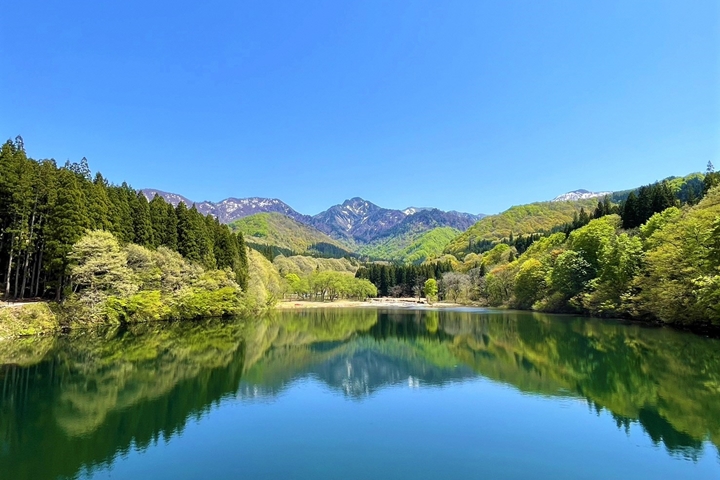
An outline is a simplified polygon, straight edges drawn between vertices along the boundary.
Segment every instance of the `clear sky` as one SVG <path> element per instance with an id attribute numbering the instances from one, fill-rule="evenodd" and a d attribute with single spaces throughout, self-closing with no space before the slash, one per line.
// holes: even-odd
<path id="1" fill-rule="evenodd" d="M 196 200 L 252 196 L 279 197 L 301 212 L 312 214 L 357 195 L 386 207 L 426 206 L 492 214 L 515 204 L 544 200 L 573 189 L 618 190 L 704 169 L 709 159 L 720 166 L 720 0 L 412 1 L 267 0 L 183 2 L 5 0 L 0 33 L 0 137 L 22 136 L 31 157 L 76 161 L 84 156 L 111 181 L 175 192 Z"/>

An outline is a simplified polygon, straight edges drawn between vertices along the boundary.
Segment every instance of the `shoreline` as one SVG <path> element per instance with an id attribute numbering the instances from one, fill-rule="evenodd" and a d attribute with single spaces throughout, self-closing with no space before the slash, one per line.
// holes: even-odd
<path id="1" fill-rule="evenodd" d="M 465 305 L 455 303 L 439 302 L 430 304 L 424 301 L 418 301 L 415 299 L 404 298 L 394 299 L 384 299 L 370 299 L 365 301 L 355 300 L 318 301 L 298 300 L 286 300 L 278 302 L 274 307 L 275 310 L 294 310 L 324 308 L 375 308 L 379 307 L 402 308 L 433 309 L 440 308 L 451 308 L 464 307 Z"/>

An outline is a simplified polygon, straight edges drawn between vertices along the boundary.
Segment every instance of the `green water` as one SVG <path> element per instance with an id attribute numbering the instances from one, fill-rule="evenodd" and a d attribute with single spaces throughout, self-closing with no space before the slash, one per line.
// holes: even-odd
<path id="1" fill-rule="evenodd" d="M 75 333 L 66 336 L 0 342 L 0 479 L 102 478 L 126 479 L 240 478 L 289 479 L 587 478 L 720 479 L 720 341 L 679 332 L 562 316 L 476 310 L 430 311 L 357 309 L 281 312 L 263 319 L 143 325 L 123 329 Z"/>

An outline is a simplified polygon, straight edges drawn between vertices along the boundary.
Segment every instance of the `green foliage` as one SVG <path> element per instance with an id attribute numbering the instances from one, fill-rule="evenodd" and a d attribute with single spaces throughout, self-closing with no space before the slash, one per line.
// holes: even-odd
<path id="1" fill-rule="evenodd" d="M 163 246 L 154 251 L 132 243 L 122 247 L 111 233 L 103 231 L 90 231 L 74 245 L 70 258 L 73 283 L 78 290 L 62 307 L 64 316 L 71 321 L 81 321 L 85 323 L 130 323 L 176 319 L 193 319 L 236 315 L 252 312 L 267 306 L 266 289 L 271 287 L 260 281 L 254 291 L 244 292 L 236 281 L 236 273 L 229 267 L 222 269 L 206 269 L 196 263 L 189 262 L 179 254 Z"/>
<path id="2" fill-rule="evenodd" d="M 499 241 L 512 235 L 526 235 L 541 232 L 550 232 L 553 228 L 572 221 L 573 215 L 578 213 L 582 207 L 588 210 L 595 207 L 597 201 L 593 199 L 571 202 L 544 202 L 512 207 L 504 212 L 483 218 L 465 232 L 454 239 L 448 246 L 445 251 L 461 258 L 474 251 L 475 246 L 485 242 Z"/>
<path id="3" fill-rule="evenodd" d="M 529 309 L 545 294 L 547 272 L 545 267 L 538 259 L 530 258 L 522 264 L 514 280 L 514 284 L 515 306 L 522 309 Z"/>
<path id="4" fill-rule="evenodd" d="M 685 324 L 704 323 L 720 324 L 720 317 L 717 306 L 713 301 L 718 298 L 717 290 L 720 261 L 720 188 L 710 189 L 707 195 L 698 205 L 684 210 L 680 216 L 674 216 L 661 228 L 655 230 L 647 240 L 643 275 L 637 277 L 635 283 L 639 291 L 635 303 L 636 311 L 658 318 L 664 322 Z"/>
<path id="5" fill-rule="evenodd" d="M 92 303 L 97 306 L 108 295 L 115 295 L 103 285 L 98 286 L 103 275 L 111 283 L 118 280 L 117 290 L 124 288 L 112 271 L 105 273 L 96 268 L 96 279 L 82 273 L 83 257 L 92 252 L 75 251 L 76 257 L 70 258 L 74 246 L 87 230 L 99 230 L 113 234 L 117 244 L 104 252 L 105 260 L 110 261 L 122 245 L 134 244 L 151 249 L 162 248 L 180 252 L 187 259 L 209 269 L 232 269 L 239 287 L 247 287 L 248 265 L 244 240 L 241 234 L 235 234 L 211 217 L 204 217 L 194 208 L 188 209 L 182 204 L 177 210 L 157 196 L 149 204 L 144 195 L 125 184 L 111 185 L 98 172 L 93 179 L 86 159 L 58 168 L 54 161 L 34 161 L 26 156 L 22 139 L 18 138 L 14 141 L 8 141 L 0 147 L 0 277 L 5 298 L 50 297 L 61 300 L 77 288 L 88 290 L 84 298 L 89 299 L 91 290 L 96 297 Z M 70 278 L 72 261 L 77 262 L 74 280 Z M 139 282 L 150 282 L 149 278 L 141 278 Z M 79 249 L 91 246 L 78 244 Z"/>
<path id="6" fill-rule="evenodd" d="M 400 235 L 385 238 L 370 244 L 361 247 L 358 251 L 359 255 L 367 256 L 373 259 L 419 264 L 430 258 L 441 255 L 446 247 L 460 232 L 450 227 L 438 227 L 425 232 L 408 231 Z"/>
<path id="7" fill-rule="evenodd" d="M 425 281 L 423 288 L 423 292 L 428 301 L 432 301 L 436 299 L 438 294 L 438 283 L 434 278 L 430 278 Z"/>
<path id="8" fill-rule="evenodd" d="M 56 316 L 46 303 L 35 303 L 23 305 L 0 307 L 0 340 L 12 337 L 45 334 L 56 332 L 60 329 L 60 324 Z"/>
<path id="9" fill-rule="evenodd" d="M 549 278 L 552 291 L 561 293 L 567 300 L 582 292 L 593 277 L 593 267 L 584 257 L 581 252 L 577 252 L 572 250 L 567 250 L 558 256 Z"/>
<path id="10" fill-rule="evenodd" d="M 421 292 L 425 281 L 429 278 L 439 279 L 442 274 L 453 270 L 452 263 L 439 263 L 426 264 L 420 265 L 391 265 L 380 263 L 372 263 L 362 266 L 356 273 L 356 277 L 367 279 L 377 288 L 379 296 L 411 297 Z"/>
<path id="11" fill-rule="evenodd" d="M 333 256 L 337 256 L 341 252 L 348 256 L 352 254 L 345 245 L 314 228 L 304 225 L 280 213 L 269 212 L 251 215 L 230 223 L 229 227 L 234 232 L 241 232 L 247 241 L 259 245 L 274 246 L 287 252 L 304 253 L 314 253 L 323 257 L 323 251 L 332 249 Z"/>
<path id="12" fill-rule="evenodd" d="M 568 239 L 567 244 L 570 249 L 581 254 L 583 258 L 590 266 L 594 272 L 598 272 L 601 267 L 601 257 L 609 242 L 615 235 L 616 230 L 620 227 L 621 220 L 618 215 L 610 215 L 591 221 L 585 226 L 572 232 Z"/>
<path id="13" fill-rule="evenodd" d="M 307 276 L 302 278 L 294 274 L 290 274 L 286 277 L 290 285 L 291 291 L 296 294 L 301 298 L 323 301 L 328 300 L 336 300 L 342 298 L 353 298 L 363 300 L 369 297 L 373 297 L 377 295 L 377 289 L 368 279 L 356 278 L 353 274 L 348 272 L 328 271 L 318 271 L 313 272 Z"/>

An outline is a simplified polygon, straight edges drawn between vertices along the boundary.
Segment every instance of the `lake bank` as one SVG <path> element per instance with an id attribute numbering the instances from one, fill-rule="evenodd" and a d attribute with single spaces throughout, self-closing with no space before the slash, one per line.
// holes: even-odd
<path id="1" fill-rule="evenodd" d="M 430 304 L 423 300 L 419 301 L 417 299 L 405 298 L 372 298 L 364 301 L 354 300 L 337 300 L 325 302 L 318 301 L 296 300 L 289 300 L 278 302 L 275 306 L 276 309 L 281 310 L 306 309 L 323 308 L 355 308 L 378 307 L 401 308 L 430 308 L 434 309 L 439 308 L 452 308 L 464 306 L 456 303 L 440 302 Z"/>

